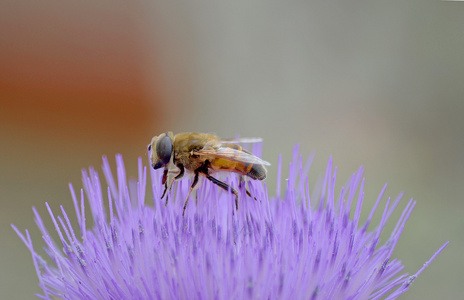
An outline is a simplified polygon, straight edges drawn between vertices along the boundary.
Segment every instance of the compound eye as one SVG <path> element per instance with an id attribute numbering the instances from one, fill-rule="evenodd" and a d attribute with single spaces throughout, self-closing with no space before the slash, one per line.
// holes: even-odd
<path id="1" fill-rule="evenodd" d="M 148 144 L 147 149 L 149 151 L 151 151 L 151 144 Z"/>
<path id="2" fill-rule="evenodd" d="M 163 136 L 158 142 L 156 146 L 156 152 L 159 159 L 161 163 L 165 165 L 169 163 L 171 157 L 172 151 L 172 142 L 169 136 Z"/>

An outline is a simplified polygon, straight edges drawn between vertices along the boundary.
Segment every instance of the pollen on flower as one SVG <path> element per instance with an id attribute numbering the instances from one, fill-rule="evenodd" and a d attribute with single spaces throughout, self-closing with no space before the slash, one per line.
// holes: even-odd
<path id="1" fill-rule="evenodd" d="M 240 209 L 235 211 L 234 196 L 205 180 L 201 184 L 182 218 L 182 206 L 191 184 L 191 179 L 179 180 L 168 194 L 169 202 L 167 207 L 161 197 L 164 188 L 161 184 L 162 171 L 149 169 L 151 181 L 147 179 L 147 169 L 139 158 L 137 181 L 127 179 L 122 156 L 116 155 L 116 173 L 112 172 L 108 160 L 103 157 L 103 172 L 106 183 L 101 182 L 98 172 L 92 168 L 82 171 L 83 183 L 79 198 L 70 184 L 77 222 L 73 227 L 64 208 L 60 207 L 60 215 L 55 215 L 56 208 L 46 206 L 60 240 L 52 240 L 39 214 L 33 209 L 37 225 L 42 233 L 46 251 L 52 262 L 48 264 L 37 254 L 28 231 L 23 234 L 12 225 L 30 251 L 43 293 L 37 297 L 46 299 L 265 299 L 395 299 L 407 290 L 413 281 L 445 247 L 446 242 L 417 273 L 411 276 L 402 272 L 404 267 L 392 254 L 415 204 L 412 200 L 407 203 L 389 238 L 384 243 L 379 236 L 401 199 L 401 195 L 393 200 L 389 198 L 382 204 L 386 186 L 382 189 L 365 223 L 360 222 L 360 213 L 364 198 L 364 181 L 362 168 L 352 175 L 347 184 L 339 192 L 335 191 L 337 169 L 333 167 L 330 158 L 322 183 L 311 191 L 308 180 L 312 157 L 305 163 L 295 148 L 285 191 L 281 197 L 281 156 L 279 160 L 276 196 L 270 197 L 265 183 L 251 180 L 247 184 L 252 197 L 248 196 L 245 187 L 240 187 L 236 176 L 228 176 L 223 180 L 239 191 Z M 378 206 L 383 206 L 380 221 L 375 230 L 367 231 Z M 147 182 L 153 196 L 146 196 Z M 260 153 L 260 145 L 252 152 Z M 92 227 L 87 227 L 89 220 L 93 220 Z"/>

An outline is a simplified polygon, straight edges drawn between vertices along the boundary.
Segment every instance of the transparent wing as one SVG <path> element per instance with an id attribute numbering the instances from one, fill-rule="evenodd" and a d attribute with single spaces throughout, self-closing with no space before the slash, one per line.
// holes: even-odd
<path id="1" fill-rule="evenodd" d="M 220 143 L 258 143 L 263 141 L 262 138 L 237 138 L 235 139 L 223 139 L 218 142 Z"/>
<path id="2" fill-rule="evenodd" d="M 216 148 L 206 147 L 202 149 L 195 152 L 196 155 L 205 156 L 209 156 L 217 158 L 222 158 L 230 160 L 243 162 L 248 163 L 270 166 L 270 163 L 259 158 L 251 154 L 235 149 L 227 147 L 218 147 Z"/>

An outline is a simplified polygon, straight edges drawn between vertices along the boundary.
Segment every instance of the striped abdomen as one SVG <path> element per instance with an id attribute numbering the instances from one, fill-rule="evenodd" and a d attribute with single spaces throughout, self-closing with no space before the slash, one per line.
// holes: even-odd
<path id="1" fill-rule="evenodd" d="M 239 160 L 240 159 L 235 160 L 232 156 L 230 159 L 224 158 L 215 158 L 210 161 L 210 166 L 213 170 L 218 171 L 226 171 L 233 172 L 248 176 L 253 179 L 264 180 L 266 177 L 266 169 L 263 165 L 244 162 Z M 243 148 L 238 145 L 234 144 L 223 144 L 222 146 L 228 147 L 253 155 L 248 151 L 244 150 Z"/>

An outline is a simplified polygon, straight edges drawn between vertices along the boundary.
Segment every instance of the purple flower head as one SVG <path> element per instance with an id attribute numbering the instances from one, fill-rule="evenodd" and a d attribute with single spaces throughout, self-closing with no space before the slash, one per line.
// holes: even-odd
<path id="1" fill-rule="evenodd" d="M 31 252 L 43 294 L 37 296 L 44 299 L 58 298 L 63 299 L 394 299 L 407 290 L 412 282 L 447 244 L 443 245 L 417 273 L 411 276 L 402 272 L 404 266 L 391 255 L 415 204 L 412 200 L 408 202 L 387 241 L 380 240 L 381 232 L 401 199 L 382 201 L 386 186 L 382 190 L 366 221 L 360 220 L 364 183 L 362 167 L 352 176 L 340 192 L 335 191 L 336 171 L 330 158 L 322 182 L 312 189 L 311 198 L 307 174 L 311 165 L 312 157 L 304 165 L 296 147 L 284 195 L 280 196 L 280 181 L 281 159 L 278 168 L 278 183 L 276 197 L 269 198 L 265 182 L 249 181 L 248 187 L 252 197 L 247 196 L 245 186 L 239 187 L 236 176 L 228 174 L 221 178 L 240 192 L 240 209 L 235 211 L 234 196 L 203 179 L 182 218 L 182 207 L 192 179 L 180 180 L 168 194 L 170 200 L 166 207 L 160 198 L 164 188 L 161 184 L 162 171 L 150 170 L 153 198 L 146 202 L 147 169 L 138 161 L 138 180 L 127 180 L 122 156 L 116 156 L 116 179 L 114 178 L 107 159 L 103 157 L 103 173 L 107 183 L 103 186 L 99 174 L 92 168 L 83 172 L 83 188 L 78 196 L 70 184 L 78 224 L 74 229 L 65 210 L 61 207 L 61 217 L 46 204 L 59 237 L 57 241 L 52 240 L 35 208 L 34 214 L 46 245 L 45 251 L 53 263 L 49 264 L 37 254 L 27 229 L 25 235 L 13 227 Z M 374 214 L 379 206 L 382 217 L 375 229 L 368 229 Z M 260 144 L 253 150 L 260 152 Z"/>

